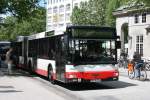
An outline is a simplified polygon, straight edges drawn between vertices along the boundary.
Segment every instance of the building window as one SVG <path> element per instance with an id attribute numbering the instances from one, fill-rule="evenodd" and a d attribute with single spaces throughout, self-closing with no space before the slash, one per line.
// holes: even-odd
<path id="1" fill-rule="evenodd" d="M 65 19 L 66 21 L 70 21 L 70 13 L 67 13 Z"/>
<path id="2" fill-rule="evenodd" d="M 59 22 L 64 21 L 64 14 L 60 14 L 59 17 L 59 21 L 61 21 Z"/>
<path id="3" fill-rule="evenodd" d="M 70 11 L 71 7 L 70 3 L 69 5 L 68 3 L 66 6 L 66 11 Z"/>
<path id="4" fill-rule="evenodd" d="M 78 3 L 76 3 L 75 2 L 74 7 L 78 7 Z"/>
<path id="5" fill-rule="evenodd" d="M 56 28 L 57 26 L 57 24 L 54 24 L 53 27 Z"/>
<path id="6" fill-rule="evenodd" d="M 53 9 L 53 13 L 57 13 L 57 7 L 54 7 Z"/>
<path id="7" fill-rule="evenodd" d="M 145 23 L 146 21 L 146 13 L 143 13 L 142 16 L 142 23 Z"/>
<path id="8" fill-rule="evenodd" d="M 58 16 L 59 15 L 55 14 L 53 16 L 53 21 L 54 23 L 58 22 Z"/>
<path id="9" fill-rule="evenodd" d="M 143 56 L 143 35 L 139 35 L 141 36 L 136 36 L 136 52 L 137 52 L 142 55 L 140 56 Z"/>
<path id="10" fill-rule="evenodd" d="M 48 0 L 47 4 L 49 5 L 50 4 L 50 0 Z"/>
<path id="11" fill-rule="evenodd" d="M 48 14 L 52 14 L 52 8 L 48 8 Z"/>
<path id="12" fill-rule="evenodd" d="M 52 18 L 53 17 L 49 16 L 47 18 L 48 23 L 52 23 Z"/>
<path id="13" fill-rule="evenodd" d="M 65 25 L 63 24 L 59 24 L 59 27 L 63 27 Z"/>
<path id="14" fill-rule="evenodd" d="M 64 11 L 64 6 L 62 4 L 59 8 L 59 13 L 65 12 Z"/>
<path id="15" fill-rule="evenodd" d="M 47 30 L 52 30 L 52 25 L 48 25 L 47 28 Z"/>
<path id="16" fill-rule="evenodd" d="M 136 14 L 135 17 L 135 21 L 134 19 L 135 23 L 139 23 L 139 15 Z"/>

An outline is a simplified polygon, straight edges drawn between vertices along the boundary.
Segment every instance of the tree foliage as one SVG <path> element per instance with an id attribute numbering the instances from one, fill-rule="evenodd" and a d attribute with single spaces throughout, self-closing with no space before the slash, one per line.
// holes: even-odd
<path id="1" fill-rule="evenodd" d="M 5 13 L 6 12 L 7 2 L 6 0 L 0 0 L 0 13 Z"/>
<path id="2" fill-rule="evenodd" d="M 89 2 L 81 2 L 80 7 L 75 7 L 72 14 L 71 18 L 71 22 L 72 20 L 73 24 L 84 25 L 86 24 L 91 25 L 104 25 L 105 21 L 104 19 L 105 17 L 104 15 L 106 7 L 106 4 L 108 0 L 89 0 Z"/>
<path id="3" fill-rule="evenodd" d="M 8 13 L 8 12 L 19 19 L 17 20 L 20 21 L 26 19 L 28 19 L 31 15 L 32 17 L 32 14 L 34 10 L 35 9 L 39 6 L 37 5 L 40 0 L 0 0 L 0 13 Z"/>
<path id="4" fill-rule="evenodd" d="M 112 14 L 112 12 L 120 6 L 120 0 L 109 0 L 108 4 L 106 8 L 105 17 L 106 15 L 105 21 L 106 23 L 105 24 L 109 26 L 111 26 L 115 25 L 115 18 Z"/>
<path id="5" fill-rule="evenodd" d="M 71 20 L 73 24 L 77 24 L 81 25 L 79 24 L 94 25 L 100 25 L 115 26 L 115 17 L 113 15 L 113 11 L 114 11 L 118 8 L 123 5 L 131 5 L 131 4 L 133 1 L 135 5 L 141 2 L 143 2 L 147 5 L 145 6 L 150 6 L 150 0 L 89 0 L 89 2 L 83 3 L 80 4 L 80 7 L 75 7 L 73 10 L 72 17 L 71 15 Z"/>
<path id="6" fill-rule="evenodd" d="M 0 0 L 0 13 L 10 13 L 8 14 L 12 16 L 7 17 L 2 25 L 0 25 L 0 40 L 13 40 L 19 35 L 28 35 L 40 32 L 45 31 L 46 23 L 46 9 L 39 6 L 38 4 L 40 0 Z"/>
<path id="7" fill-rule="evenodd" d="M 17 36 L 22 35 L 28 35 L 38 33 L 44 31 L 45 31 L 46 23 L 46 12 L 45 8 L 40 7 L 38 8 L 33 11 L 35 13 L 31 14 L 33 15 L 31 16 L 25 20 L 18 21 L 18 17 L 12 16 L 6 18 L 4 22 L 7 25 L 5 26 L 1 26 L 0 29 L 0 40 L 12 40 L 16 39 Z"/>
<path id="8" fill-rule="evenodd" d="M 89 10 L 87 9 L 88 3 L 86 2 L 81 2 L 80 6 L 82 7 L 80 8 L 76 6 L 73 11 L 71 18 L 72 22 L 75 24 L 81 25 L 86 24 L 88 24 L 88 20 L 89 22 L 88 17 Z"/>

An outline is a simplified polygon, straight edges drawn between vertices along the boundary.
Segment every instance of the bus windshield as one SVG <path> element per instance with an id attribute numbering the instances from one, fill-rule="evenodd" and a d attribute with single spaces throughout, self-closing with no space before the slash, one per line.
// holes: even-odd
<path id="1" fill-rule="evenodd" d="M 79 64 L 105 64 L 112 63 L 110 64 L 117 62 L 115 61 L 116 59 L 115 40 L 107 40 L 91 39 L 74 39 L 69 41 L 69 56 L 71 57 L 70 59 L 72 63 Z"/>

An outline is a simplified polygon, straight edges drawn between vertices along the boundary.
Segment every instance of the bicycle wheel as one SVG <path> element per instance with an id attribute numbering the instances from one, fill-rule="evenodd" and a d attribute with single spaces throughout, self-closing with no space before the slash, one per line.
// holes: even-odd
<path id="1" fill-rule="evenodd" d="M 128 70 L 128 76 L 131 80 L 132 79 L 135 77 L 135 72 L 132 70 Z"/>
<path id="2" fill-rule="evenodd" d="M 122 67 L 122 63 L 119 59 L 118 63 L 118 67 L 121 68 Z"/>
<path id="3" fill-rule="evenodd" d="M 147 79 L 147 73 L 145 69 L 146 68 L 141 68 L 140 73 L 140 80 L 143 81 Z"/>

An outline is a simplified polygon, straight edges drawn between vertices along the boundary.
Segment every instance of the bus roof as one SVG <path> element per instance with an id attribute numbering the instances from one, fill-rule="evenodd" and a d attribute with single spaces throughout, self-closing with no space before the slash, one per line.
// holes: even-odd
<path id="1" fill-rule="evenodd" d="M 112 27 L 97 26 L 91 25 L 83 25 L 85 26 L 81 25 L 77 25 L 79 26 L 74 25 L 72 26 L 68 26 L 66 30 L 67 31 L 66 34 L 70 34 L 68 35 L 72 38 L 76 38 L 81 39 L 79 38 L 84 39 L 89 39 L 87 38 L 92 39 L 90 38 L 97 39 L 115 39 L 117 38 L 116 29 Z"/>
<path id="2" fill-rule="evenodd" d="M 70 28 L 77 29 L 82 29 L 87 28 L 85 29 L 90 28 L 95 29 L 93 28 L 98 29 L 96 28 L 100 29 L 104 30 L 104 29 L 108 30 L 108 29 L 112 30 L 116 30 L 116 28 L 115 27 L 103 26 L 89 25 L 70 25 L 72 26 L 67 26 L 67 29 L 72 29 Z"/>

